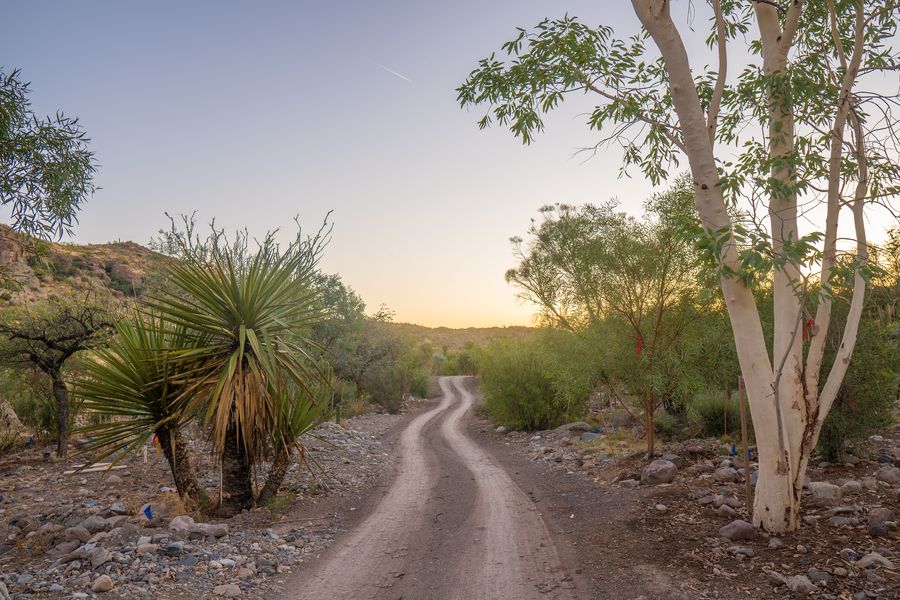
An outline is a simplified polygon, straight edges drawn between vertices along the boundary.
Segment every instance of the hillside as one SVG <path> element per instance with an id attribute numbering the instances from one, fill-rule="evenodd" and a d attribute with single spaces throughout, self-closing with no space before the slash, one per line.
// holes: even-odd
<path id="1" fill-rule="evenodd" d="M 26 244 L 31 243 L 12 232 L 8 227 L 0 225 L 0 294 L 0 306 L 28 302 L 54 295 L 64 294 L 74 289 L 84 289 L 97 286 L 106 287 L 122 297 L 140 295 L 152 266 L 165 258 L 145 247 L 133 242 L 81 245 L 46 242 L 37 242 L 30 248 L 26 248 Z"/>

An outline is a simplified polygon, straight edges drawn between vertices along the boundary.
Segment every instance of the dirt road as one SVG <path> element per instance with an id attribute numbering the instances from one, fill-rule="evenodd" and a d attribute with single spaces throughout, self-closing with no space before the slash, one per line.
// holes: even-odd
<path id="1" fill-rule="evenodd" d="M 538 510 L 528 497 L 496 462 L 467 435 L 463 421 L 475 400 L 464 384 L 466 377 L 447 377 L 440 380 L 443 396 L 438 406 L 414 418 L 403 432 L 397 446 L 399 464 L 390 488 L 359 525 L 336 540 L 332 548 L 301 572 L 290 583 L 284 600 L 361 600 L 365 599 L 416 600 L 469 600 L 506 598 L 559 600 L 578 597 L 572 580 L 560 563 L 557 551 Z"/>

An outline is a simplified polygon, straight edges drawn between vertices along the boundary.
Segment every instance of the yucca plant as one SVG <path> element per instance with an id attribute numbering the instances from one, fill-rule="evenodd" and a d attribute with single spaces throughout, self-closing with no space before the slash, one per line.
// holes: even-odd
<path id="1" fill-rule="evenodd" d="M 319 237 L 296 241 L 281 252 L 269 235 L 253 256 L 237 255 L 225 245 L 204 260 L 192 260 L 168 265 L 165 273 L 170 292 L 150 298 L 148 305 L 168 326 L 186 331 L 186 345 L 175 353 L 188 367 L 176 380 L 187 411 L 200 413 L 209 429 L 212 443 L 221 464 L 221 512 L 229 515 L 251 506 L 254 501 L 251 476 L 253 466 L 272 456 L 273 435 L 283 437 L 279 444 L 290 445 L 281 422 L 299 410 L 297 404 L 311 401 L 322 375 L 313 358 L 317 351 L 307 332 L 320 318 L 318 295 L 312 281 L 320 248 Z M 284 393 L 287 383 L 298 387 L 304 394 Z"/>
<path id="2" fill-rule="evenodd" d="M 88 449 L 99 451 L 98 461 L 123 448 L 134 450 L 143 447 L 152 436 L 156 435 L 163 453 L 169 465 L 179 494 L 203 505 L 208 502 L 205 490 L 198 482 L 181 431 L 190 418 L 182 388 L 177 382 L 193 367 L 180 356 L 176 358 L 174 349 L 183 349 L 188 341 L 183 327 L 172 327 L 160 320 L 158 315 L 135 313 L 116 323 L 116 333 L 107 347 L 96 350 L 83 367 L 74 393 L 83 400 L 83 407 L 110 419 L 81 430 L 93 439 Z"/>
<path id="3" fill-rule="evenodd" d="M 330 378 L 322 379 L 305 389 L 291 382 L 281 387 L 278 393 L 290 396 L 280 400 L 278 404 L 288 411 L 278 419 L 279 430 L 273 433 L 271 442 L 274 456 L 266 481 L 256 500 L 259 505 L 266 505 L 277 493 L 283 482 L 292 461 L 292 454 L 299 453 L 302 462 L 306 459 L 304 446 L 299 442 L 298 438 L 312 429 L 321 421 L 325 412 L 331 405 L 333 392 Z"/>

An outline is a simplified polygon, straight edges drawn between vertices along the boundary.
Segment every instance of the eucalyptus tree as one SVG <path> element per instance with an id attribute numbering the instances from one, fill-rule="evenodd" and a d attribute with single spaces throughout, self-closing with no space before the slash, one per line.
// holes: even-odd
<path id="1" fill-rule="evenodd" d="M 51 117 L 38 117 L 30 107 L 29 84 L 22 81 L 18 70 L 5 73 L 0 68 L 0 206 L 10 209 L 13 230 L 39 238 L 59 237 L 70 229 L 75 222 L 78 210 L 95 189 L 93 177 L 96 167 L 93 153 L 88 149 L 88 139 L 77 119 L 68 117 L 60 112 Z"/>
<path id="2" fill-rule="evenodd" d="M 590 27 L 571 17 L 543 21 L 531 30 L 523 29 L 501 49 L 512 59 L 507 63 L 493 55 L 483 60 L 457 91 L 461 105 L 488 105 L 480 127 L 496 121 L 528 144 L 543 127 L 542 117 L 566 99 L 587 95 L 598 103 L 589 113 L 587 126 L 625 147 L 623 168 L 636 167 L 655 184 L 666 178 L 672 166 L 685 158 L 690 168 L 697 212 L 703 227 L 705 248 L 716 263 L 748 394 L 759 450 L 759 476 L 754 505 L 754 523 L 774 532 L 798 528 L 800 497 L 808 462 L 848 367 L 855 346 L 869 271 L 865 214 L 874 203 L 890 206 L 900 180 L 892 107 L 898 102 L 895 87 L 881 77 L 900 68 L 896 37 L 900 6 L 897 0 L 774 0 L 706 0 L 710 26 L 708 42 L 717 67 L 704 67 L 705 53 L 690 54 L 667 0 L 634 0 L 630 3 L 644 30 L 630 39 L 617 39 L 609 26 Z M 832 286 L 839 278 L 850 278 L 853 291 L 840 345 L 829 370 L 822 369 L 833 304 Z M 760 271 L 774 280 L 773 349 L 767 350 L 762 323 L 750 282 Z M 849 249 L 837 245 L 841 210 L 852 217 L 855 242 Z M 824 215 L 813 232 L 802 236 L 799 221 L 818 202 Z M 736 69 L 727 60 L 735 49 L 748 59 Z M 736 219 L 729 206 L 742 205 L 746 218 Z M 813 308 L 807 312 L 803 298 L 814 289 Z"/>

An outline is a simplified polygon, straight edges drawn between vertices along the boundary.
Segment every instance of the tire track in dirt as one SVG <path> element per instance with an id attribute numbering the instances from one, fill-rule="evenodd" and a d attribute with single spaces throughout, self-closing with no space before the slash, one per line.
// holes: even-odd
<path id="1" fill-rule="evenodd" d="M 284 600 L 309 600 L 327 598 L 335 600 L 492 600 L 500 598 L 568 600 L 575 597 L 572 583 L 559 561 L 557 553 L 537 508 L 512 480 L 465 432 L 464 420 L 474 405 L 473 395 L 464 387 L 465 377 L 441 378 L 443 396 L 438 406 L 414 418 L 403 432 L 397 448 L 398 464 L 391 486 L 369 515 L 354 529 L 336 539 L 332 548 L 290 580 Z"/>

